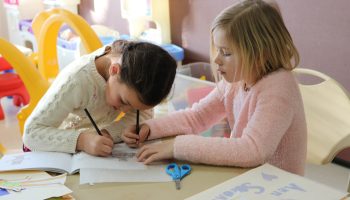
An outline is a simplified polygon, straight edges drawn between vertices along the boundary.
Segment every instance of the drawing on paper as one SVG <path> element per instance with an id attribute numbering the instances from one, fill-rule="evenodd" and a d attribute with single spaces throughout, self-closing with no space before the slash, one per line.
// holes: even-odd
<path id="1" fill-rule="evenodd" d="M 123 151 L 122 149 L 114 148 L 112 152 L 112 157 L 114 157 L 118 159 L 120 161 L 127 161 L 135 157 L 136 156 L 136 152 L 134 152 L 129 149 L 130 150 L 125 150 Z"/>
<path id="2" fill-rule="evenodd" d="M 17 155 L 19 156 L 14 156 L 16 157 L 12 160 L 11 161 L 11 165 L 18 165 L 22 164 L 23 160 L 24 162 L 25 156 L 26 155 Z"/>

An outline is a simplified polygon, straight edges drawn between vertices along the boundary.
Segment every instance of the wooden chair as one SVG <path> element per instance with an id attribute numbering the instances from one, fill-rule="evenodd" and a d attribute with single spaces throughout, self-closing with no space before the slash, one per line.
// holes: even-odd
<path id="1" fill-rule="evenodd" d="M 299 84 L 304 106 L 307 124 L 308 140 L 307 161 L 316 164 L 326 164 L 331 162 L 339 152 L 350 146 L 350 100 L 348 92 L 336 81 L 330 77 L 320 72 L 314 70 L 301 68 L 296 68 L 293 72 L 297 75 L 307 75 L 317 77 L 323 80 L 321 83 L 312 85 Z M 350 185 L 350 178 L 349 180 L 349 187 Z M 348 190 L 350 193 L 350 186 Z"/>
<path id="2" fill-rule="evenodd" d="M 298 68 L 293 71 L 298 75 L 309 75 L 317 77 L 323 80 L 320 84 L 310 85 L 299 84 L 303 100 L 305 110 L 308 134 L 308 153 L 307 158 L 309 162 L 317 164 L 325 164 L 330 163 L 339 152 L 350 146 L 350 101 L 348 93 L 338 82 L 326 75 L 317 71 L 309 69 Z"/>

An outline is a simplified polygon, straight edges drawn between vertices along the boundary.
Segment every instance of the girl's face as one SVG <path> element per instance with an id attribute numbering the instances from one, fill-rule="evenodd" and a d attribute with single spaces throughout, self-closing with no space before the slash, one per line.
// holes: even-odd
<path id="1" fill-rule="evenodd" d="M 236 82 L 241 80 L 241 62 L 238 55 L 235 51 L 235 50 L 230 48 L 229 41 L 227 40 L 225 32 L 220 28 L 216 28 L 213 32 L 213 42 L 217 53 L 213 61 L 217 64 L 218 72 L 227 82 Z"/>
<path id="2" fill-rule="evenodd" d="M 144 110 L 152 108 L 152 106 L 148 106 L 142 103 L 139 99 L 135 90 L 131 88 L 120 80 L 119 75 L 119 69 L 117 73 L 111 72 L 110 71 L 110 75 L 108 79 L 105 92 L 106 96 L 106 100 L 109 105 L 113 106 L 116 110 L 120 110 L 125 113 L 132 109 Z M 115 66 L 110 66 L 113 67 Z"/>

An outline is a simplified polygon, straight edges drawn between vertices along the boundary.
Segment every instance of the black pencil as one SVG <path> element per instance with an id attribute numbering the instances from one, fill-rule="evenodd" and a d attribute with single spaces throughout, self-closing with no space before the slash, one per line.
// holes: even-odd
<path id="1" fill-rule="evenodd" d="M 139 110 L 137 110 L 136 124 L 136 132 L 138 135 L 140 131 L 139 122 Z"/>
<path id="2" fill-rule="evenodd" d="M 84 110 L 91 122 L 96 130 L 98 134 L 102 136 L 102 134 L 98 127 L 97 126 L 95 122 L 86 108 Z"/>

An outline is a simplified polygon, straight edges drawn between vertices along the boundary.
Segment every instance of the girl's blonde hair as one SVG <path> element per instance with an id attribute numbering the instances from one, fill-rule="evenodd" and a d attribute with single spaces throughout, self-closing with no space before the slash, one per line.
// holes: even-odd
<path id="1" fill-rule="evenodd" d="M 213 33 L 215 29 L 219 28 L 226 33 L 226 38 L 229 42 L 229 47 L 235 50 L 241 60 L 241 78 L 244 80 L 248 80 L 252 77 L 258 80 L 267 74 L 280 68 L 284 68 L 288 70 L 294 69 L 299 63 L 299 55 L 297 50 L 278 10 L 262 0 L 246 0 L 224 10 L 217 16 L 212 25 L 211 32 L 211 62 L 214 63 L 215 48 L 213 44 Z M 292 57 L 294 61 L 292 64 Z"/>

